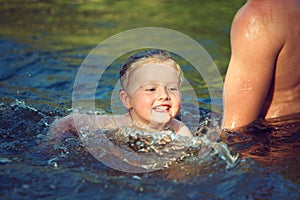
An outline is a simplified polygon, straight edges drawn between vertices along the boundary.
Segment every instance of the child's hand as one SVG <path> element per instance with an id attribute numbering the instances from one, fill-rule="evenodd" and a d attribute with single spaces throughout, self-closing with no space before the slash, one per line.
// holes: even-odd
<path id="1" fill-rule="evenodd" d="M 52 141 L 59 142 L 63 141 L 70 133 L 74 135 L 78 135 L 78 133 L 75 126 L 74 119 L 74 115 L 72 114 L 68 115 L 68 116 L 55 120 L 51 125 L 48 132 L 48 141 Z"/>
<path id="2" fill-rule="evenodd" d="M 73 132 L 74 126 L 74 121 L 72 115 L 69 115 L 60 119 L 55 120 L 51 125 L 49 131 L 49 133 L 54 134 L 60 134 L 68 132 Z"/>

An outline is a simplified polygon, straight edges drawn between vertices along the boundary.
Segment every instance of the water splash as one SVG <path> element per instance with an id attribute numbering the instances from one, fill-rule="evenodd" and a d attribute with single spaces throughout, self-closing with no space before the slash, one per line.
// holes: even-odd
<path id="1" fill-rule="evenodd" d="M 167 130 L 155 133 L 137 130 L 131 127 L 125 127 L 115 130 L 111 130 L 93 131 L 81 130 L 81 139 L 89 149 L 95 157 L 102 161 L 104 157 L 111 156 L 107 154 L 113 154 L 114 159 L 118 159 L 130 166 L 139 167 L 148 170 L 155 170 L 171 166 L 172 162 L 182 161 L 189 157 L 193 157 L 198 159 L 202 159 L 212 153 L 217 155 L 226 162 L 227 169 L 234 167 L 238 159 L 238 154 L 232 155 L 228 147 L 224 142 L 218 141 L 219 133 L 215 131 L 209 131 L 205 134 L 191 138 L 185 137 L 177 134 L 171 130 Z M 110 165 L 113 161 L 109 160 L 109 163 L 105 163 L 107 159 L 103 163 Z M 114 168 L 115 165 L 111 166 Z"/>

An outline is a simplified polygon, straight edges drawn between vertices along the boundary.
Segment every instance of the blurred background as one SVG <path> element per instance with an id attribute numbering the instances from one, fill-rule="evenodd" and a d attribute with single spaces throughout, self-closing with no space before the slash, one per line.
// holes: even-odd
<path id="1" fill-rule="evenodd" d="M 54 106 L 56 108 L 70 108 L 72 89 L 78 68 L 90 51 L 104 40 L 123 31 L 140 27 L 161 27 L 175 30 L 187 35 L 201 44 L 213 59 L 223 77 L 226 72 L 230 54 L 230 45 L 229 40 L 231 23 L 235 13 L 246 0 L 233 0 L 229 1 L 215 0 L 159 0 L 145 1 L 135 0 L 125 1 L 99 0 L 87 1 L 79 0 L 71 1 L 65 0 L 39 1 L 31 0 L 27 1 L 13 0 L 0 0 L 0 82 L 0 86 L 5 89 L 0 93 L 0 97 L 10 101 L 17 98 L 23 100 L 27 103 L 36 107 Z M 102 84 L 96 95 L 98 103 L 104 109 L 110 111 L 109 97 L 114 86 L 121 63 L 112 69 L 114 74 L 109 74 L 106 84 Z M 185 74 L 192 85 L 198 97 L 196 101 L 204 103 L 200 106 L 210 108 L 210 97 L 205 84 L 195 73 L 189 72 Z M 221 92 L 223 86 L 217 86 Z M 222 103 L 219 99 L 220 108 Z"/>
<path id="2" fill-rule="evenodd" d="M 105 166 L 92 157 L 84 148 L 78 137 L 70 135 L 59 145 L 55 144 L 44 147 L 50 124 L 57 118 L 66 115 L 71 107 L 73 86 L 77 71 L 89 52 L 105 39 L 126 30 L 143 27 L 163 27 L 183 33 L 200 43 L 213 59 L 224 79 L 230 55 L 230 28 L 234 15 L 247 0 L 130 0 L 126 1 L 102 0 L 0 0 L 0 177 L 0 199 L 63 199 L 113 199 L 185 199 L 299 199 L 299 134 L 286 134 L 287 127 L 294 128 L 293 124 L 282 127 L 275 127 L 275 135 L 269 134 L 273 130 L 259 124 L 249 128 L 250 132 L 254 132 L 255 138 L 243 137 L 239 140 L 231 140 L 240 150 L 264 159 L 270 159 L 269 163 L 263 164 L 249 160 L 241 160 L 234 169 L 227 170 L 225 161 L 213 155 L 195 160 L 188 165 L 180 164 L 157 173 L 138 176 L 131 174 L 123 174 Z M 107 71 L 107 78 L 96 93 L 97 105 L 106 111 L 110 111 L 111 103 L 110 95 L 118 78 L 117 73 L 121 64 L 119 61 L 116 68 Z M 194 104 L 199 103 L 200 108 L 210 108 L 211 101 L 207 89 L 196 73 L 188 71 L 186 75 L 188 80 L 193 85 L 198 98 Z M 192 117 L 199 110 L 187 107 L 185 111 Z M 200 113 L 205 120 L 206 114 Z M 223 102 L 219 99 L 220 108 Z M 222 86 L 217 87 L 222 92 Z"/>
<path id="3" fill-rule="evenodd" d="M 13 0 L 0 0 L 0 37 L 13 40 L 22 43 L 29 43 L 31 47 L 40 48 L 51 50 L 58 50 L 71 49 L 88 46 L 93 47 L 105 39 L 123 31 L 134 28 L 151 26 L 169 28 L 184 33 L 199 42 L 209 53 L 213 58 L 219 68 L 221 73 L 225 73 L 230 53 L 229 42 L 229 36 L 230 26 L 234 15 L 240 6 L 246 2 L 246 0 L 233 0 L 229 1 L 217 0 L 156 0 L 148 1 L 132 0 L 126 1 L 122 0 L 118 1 L 110 0 L 95 0 L 89 1 L 79 0 L 71 1 L 65 0 L 39 1 L 31 0 L 27 1 Z"/>

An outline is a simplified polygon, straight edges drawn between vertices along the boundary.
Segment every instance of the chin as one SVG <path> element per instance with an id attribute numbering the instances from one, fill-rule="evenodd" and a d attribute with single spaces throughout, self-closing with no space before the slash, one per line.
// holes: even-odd
<path id="1" fill-rule="evenodd" d="M 156 123 L 163 124 L 168 123 L 172 118 L 172 116 L 168 113 L 153 113 L 151 116 L 151 120 Z"/>

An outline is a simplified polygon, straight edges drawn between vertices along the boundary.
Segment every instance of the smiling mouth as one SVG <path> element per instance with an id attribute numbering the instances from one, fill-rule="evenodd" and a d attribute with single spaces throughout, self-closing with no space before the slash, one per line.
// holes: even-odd
<path id="1" fill-rule="evenodd" d="M 170 105 L 157 105 L 159 106 L 155 106 L 153 109 L 157 112 L 168 112 L 170 109 Z"/>

